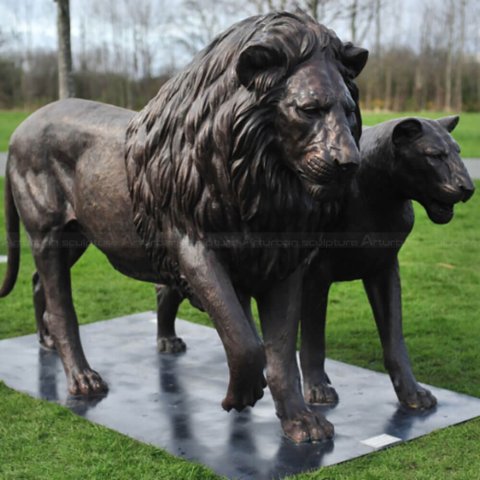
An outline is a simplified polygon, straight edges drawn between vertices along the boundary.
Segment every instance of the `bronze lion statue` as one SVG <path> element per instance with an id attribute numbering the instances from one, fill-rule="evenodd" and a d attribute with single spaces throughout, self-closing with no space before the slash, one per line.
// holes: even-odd
<path id="1" fill-rule="evenodd" d="M 229 387 L 222 405 L 227 410 L 253 405 L 263 395 L 265 356 L 268 364 L 267 377 L 285 433 L 295 440 L 324 438 L 334 434 L 330 424 L 304 403 L 295 356 L 298 315 L 292 315 L 298 296 L 300 270 L 310 249 L 248 245 L 258 235 L 302 234 L 321 230 L 338 209 L 339 200 L 359 161 L 358 140 L 362 132 L 357 89 L 353 81 L 368 60 L 366 51 L 340 41 L 335 34 L 305 14 L 280 12 L 248 18 L 225 31 L 193 59 L 192 63 L 163 86 L 140 113 L 95 102 L 75 99 L 57 102 L 40 109 L 18 127 L 11 139 L 6 176 L 6 217 L 9 240 L 8 270 L 0 295 L 5 296 L 14 286 L 19 264 L 19 217 L 28 233 L 37 270 L 33 278 L 35 311 L 41 342 L 56 348 L 63 362 L 71 394 L 97 394 L 108 390 L 101 376 L 89 366 L 82 349 L 70 288 L 70 269 L 91 243 L 99 247 L 116 270 L 136 279 L 165 284 L 205 309 L 212 319 L 224 345 L 230 373 Z M 258 301 L 264 337 L 263 344 L 251 320 L 249 297 Z M 227 249 L 218 239 L 226 236 L 230 243 Z"/>
<path id="2" fill-rule="evenodd" d="M 374 315 L 383 349 L 385 365 L 400 403 L 407 408 L 422 410 L 434 407 L 437 401 L 430 391 L 418 384 L 413 373 L 403 335 L 401 291 L 398 252 L 413 228 L 414 218 L 412 200 L 418 201 L 425 209 L 430 219 L 437 224 L 447 224 L 453 217 L 455 203 L 468 201 L 474 192 L 474 185 L 459 155 L 460 149 L 450 133 L 458 123 L 458 115 L 434 120 L 413 117 L 393 120 L 365 129 L 361 139 L 361 163 L 349 189 L 342 211 L 336 222 L 336 229 L 329 239 L 340 245 L 350 241 L 350 248 L 324 248 L 310 265 L 304 281 L 301 327 L 302 336 L 300 356 L 304 383 L 304 393 L 307 403 L 337 403 L 338 397 L 324 369 L 325 351 L 325 329 L 328 295 L 332 282 L 362 279 Z"/>

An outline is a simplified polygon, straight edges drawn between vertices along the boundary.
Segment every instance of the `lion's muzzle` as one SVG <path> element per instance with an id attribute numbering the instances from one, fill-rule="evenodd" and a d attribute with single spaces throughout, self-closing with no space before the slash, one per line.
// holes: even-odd
<path id="1" fill-rule="evenodd" d="M 360 163 L 360 155 L 357 148 L 355 147 L 348 148 L 346 152 L 344 148 L 330 147 L 331 154 L 330 154 L 337 169 L 345 176 L 352 176 L 356 171 Z"/>
<path id="2" fill-rule="evenodd" d="M 332 153 L 314 154 L 307 156 L 304 172 L 310 181 L 324 185 L 334 182 L 343 183 L 349 181 L 358 168 L 360 157 L 358 152 L 348 155 L 337 154 L 335 149 Z"/>

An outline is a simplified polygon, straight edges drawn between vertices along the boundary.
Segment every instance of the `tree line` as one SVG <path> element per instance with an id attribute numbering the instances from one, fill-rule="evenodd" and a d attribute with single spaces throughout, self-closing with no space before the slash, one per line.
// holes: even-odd
<path id="1" fill-rule="evenodd" d="M 246 0 L 239 2 L 232 0 L 105 0 L 70 0 L 71 8 L 74 84 L 76 96 L 102 101 L 136 109 L 141 108 L 167 79 L 228 25 L 246 16 L 273 10 L 294 9 L 297 5 L 338 33 L 342 39 L 368 48 L 371 52 L 368 65 L 358 80 L 363 108 L 373 110 L 416 110 L 479 111 L 480 105 L 480 32 L 477 26 L 480 20 L 480 7 L 475 0 L 407 0 L 403 2 L 387 0 Z M 0 25 L 0 108 L 34 108 L 58 98 L 58 70 L 56 45 L 42 40 L 37 27 L 40 18 L 55 31 L 55 2 L 51 0 L 0 0 L 0 8 L 10 7 L 14 20 Z"/>

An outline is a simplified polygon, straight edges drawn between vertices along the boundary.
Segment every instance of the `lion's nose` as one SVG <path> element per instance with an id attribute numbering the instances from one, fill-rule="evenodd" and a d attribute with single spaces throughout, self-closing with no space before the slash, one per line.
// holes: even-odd
<path id="1" fill-rule="evenodd" d="M 334 162 L 337 168 L 341 171 L 343 175 L 353 175 L 357 168 L 358 168 L 359 162 L 354 156 L 352 159 L 346 160 L 340 160 L 337 156 L 335 159 L 334 157 Z"/>

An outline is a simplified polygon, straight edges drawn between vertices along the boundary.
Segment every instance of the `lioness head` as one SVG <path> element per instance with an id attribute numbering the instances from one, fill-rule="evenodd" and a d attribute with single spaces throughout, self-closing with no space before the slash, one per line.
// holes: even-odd
<path id="1" fill-rule="evenodd" d="M 268 103 L 279 157 L 300 179 L 305 189 L 318 201 L 339 196 L 343 186 L 351 177 L 360 161 L 358 142 L 361 131 L 361 121 L 358 103 L 358 95 L 352 80 L 362 71 L 369 55 L 366 50 L 341 43 L 333 33 L 309 18 L 304 18 L 295 36 L 286 39 L 276 35 L 277 29 L 264 32 L 241 52 L 237 66 L 237 73 L 242 84 L 248 89 L 255 92 L 260 99 L 259 104 Z"/>
<path id="2" fill-rule="evenodd" d="M 461 201 L 465 202 L 473 195 L 475 187 L 460 156 L 460 148 L 449 132 L 453 131 L 459 120 L 459 116 L 450 116 L 436 120 L 432 120 L 417 118 L 408 118 L 400 121 L 393 129 L 392 140 L 395 155 L 395 161 L 393 166 L 395 177 L 399 179 L 404 192 L 408 197 L 418 201 L 425 208 L 430 219 L 434 222 L 440 224 L 448 223 L 452 219 L 454 211 L 454 205 Z"/>

